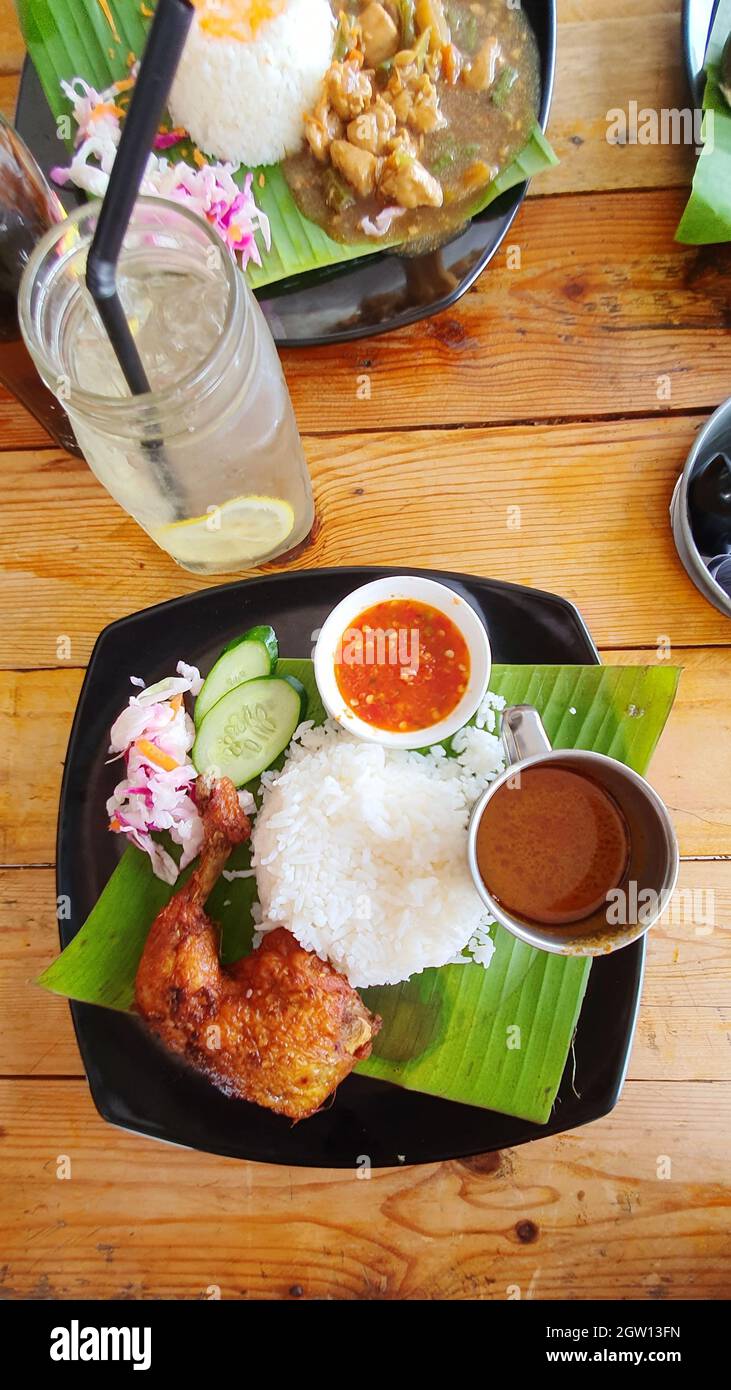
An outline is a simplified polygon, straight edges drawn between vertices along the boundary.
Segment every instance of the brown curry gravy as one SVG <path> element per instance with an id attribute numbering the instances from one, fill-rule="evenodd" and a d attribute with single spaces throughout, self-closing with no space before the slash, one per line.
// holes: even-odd
<path id="1" fill-rule="evenodd" d="M 630 833 L 624 816 L 614 797 L 589 776 L 557 764 L 526 767 L 515 779 L 503 784 L 487 802 L 477 829 L 476 854 L 481 877 L 491 895 L 512 916 L 546 926 L 560 926 L 588 918 L 606 902 L 607 893 L 621 883 L 629 861 Z"/>
<path id="2" fill-rule="evenodd" d="M 508 65 L 516 76 L 513 85 L 498 106 L 489 91 L 472 91 L 460 81 L 451 84 L 440 78 L 436 85 L 445 126 L 421 137 L 421 160 L 443 188 L 443 206 L 411 209 L 381 237 L 366 237 L 362 225 L 364 216 L 375 218 L 390 199 L 350 196 L 342 206 L 332 206 L 328 197 L 329 161 L 320 164 L 307 145 L 283 162 L 282 169 L 297 204 L 304 216 L 320 225 L 334 240 L 347 244 L 369 242 L 373 245 L 395 239 L 420 251 L 441 245 L 470 219 L 485 181 L 477 185 L 468 182 L 469 171 L 481 163 L 502 172 L 526 145 L 535 124 L 540 97 L 540 62 L 537 41 L 522 8 L 502 0 L 443 0 L 453 43 L 466 63 L 475 58 L 482 44 L 493 35 L 499 40 Z M 336 17 L 341 10 L 357 19 L 366 0 L 330 0 Z M 389 71 L 375 70 L 374 87 L 379 92 L 388 81 Z M 385 0 L 386 8 L 395 16 L 404 5 Z M 400 47 L 410 47 L 405 38 Z"/>

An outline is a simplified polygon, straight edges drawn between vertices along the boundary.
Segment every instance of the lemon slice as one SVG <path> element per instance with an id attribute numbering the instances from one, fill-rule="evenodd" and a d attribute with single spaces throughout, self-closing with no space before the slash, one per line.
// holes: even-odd
<path id="1" fill-rule="evenodd" d="M 204 515 L 157 528 L 153 534 L 156 541 L 176 559 L 185 564 L 247 566 L 257 563 L 282 546 L 293 530 L 295 518 L 293 508 L 287 501 L 271 497 L 253 495 L 234 498 Z"/>

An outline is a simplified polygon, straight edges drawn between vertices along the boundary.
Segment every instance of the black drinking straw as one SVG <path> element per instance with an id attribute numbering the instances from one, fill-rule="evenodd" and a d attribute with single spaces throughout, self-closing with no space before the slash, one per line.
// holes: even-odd
<path id="1" fill-rule="evenodd" d="M 159 0 L 146 44 L 108 185 L 87 259 L 86 285 L 94 301 L 125 379 L 133 396 L 149 393 L 151 388 L 116 288 L 118 261 L 150 153 L 164 110 L 193 16 L 191 0 Z M 162 440 L 157 437 L 147 442 L 147 449 L 178 517 L 183 513 L 164 454 Z"/>

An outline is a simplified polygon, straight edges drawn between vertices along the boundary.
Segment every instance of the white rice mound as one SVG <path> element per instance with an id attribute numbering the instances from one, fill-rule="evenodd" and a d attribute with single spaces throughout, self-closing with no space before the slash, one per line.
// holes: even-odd
<path id="1" fill-rule="evenodd" d="M 493 951 L 489 916 L 472 883 L 466 856 L 468 816 L 474 801 L 505 767 L 501 743 L 487 727 L 495 728 L 495 710 L 505 702 L 488 694 L 478 717 L 479 726 L 462 729 L 452 741 L 458 756 L 450 759 L 440 745 L 422 754 L 362 742 L 330 721 L 318 728 L 306 721 L 295 733 L 282 770 L 263 774 L 264 795 L 252 836 L 252 863 L 256 872 L 261 933 L 284 924 L 303 947 L 330 961 L 356 987 L 397 983 L 425 969 L 469 960 L 462 952 L 471 942 L 474 958 L 487 967 Z"/>
<path id="2" fill-rule="evenodd" d="M 316 103 L 322 79 L 331 61 L 335 20 L 328 0 L 289 0 L 283 13 L 263 23 L 250 42 L 209 35 L 201 29 L 196 12 L 173 86 L 169 104 L 173 125 L 184 127 L 202 152 L 219 160 L 249 166 L 273 164 L 299 148 L 303 135 L 303 115 Z"/>

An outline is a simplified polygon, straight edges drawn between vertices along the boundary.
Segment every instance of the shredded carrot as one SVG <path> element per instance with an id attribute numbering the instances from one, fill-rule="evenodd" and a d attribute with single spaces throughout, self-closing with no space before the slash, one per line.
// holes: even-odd
<path id="1" fill-rule="evenodd" d="M 182 704 L 182 696 L 179 692 L 170 701 L 171 708 L 173 713 L 177 713 L 180 708 Z"/>
<path id="2" fill-rule="evenodd" d="M 95 122 L 103 116 L 109 114 L 119 116 L 124 114 L 121 108 L 112 102 L 108 102 L 100 104 L 93 109 L 89 119 Z"/>
<path id="3" fill-rule="evenodd" d="M 140 6 L 140 13 L 145 17 L 152 17 L 154 14 L 154 10 L 149 8 L 143 2 Z"/>
<path id="4" fill-rule="evenodd" d="M 135 65 L 136 59 L 136 55 L 130 50 L 127 55 L 126 62 L 127 67 L 130 68 Z"/>
<path id="5" fill-rule="evenodd" d="M 147 739 L 141 738 L 135 741 L 135 746 L 142 755 L 151 762 L 168 771 L 175 769 L 178 765 L 177 761 L 158 748 Z"/>
<path id="6" fill-rule="evenodd" d="M 445 77 L 448 83 L 452 85 L 456 83 L 460 71 L 458 51 L 452 43 L 443 46 L 441 52 L 442 66 Z"/>
<path id="7" fill-rule="evenodd" d="M 118 81 L 114 85 L 114 89 L 119 93 L 127 92 L 135 87 L 135 78 L 129 77 Z"/>
<path id="8" fill-rule="evenodd" d="M 114 831 L 118 831 L 120 828 L 120 823 L 116 816 L 111 819 L 109 824 L 110 830 Z"/>
<path id="9" fill-rule="evenodd" d="M 205 167 L 207 161 L 200 151 L 196 148 L 193 152 L 193 159 L 196 165 L 200 168 Z"/>
<path id="10" fill-rule="evenodd" d="M 260 26 L 279 15 L 285 7 L 286 0 L 249 0 L 246 6 L 242 7 L 241 0 L 193 0 L 193 4 L 198 13 L 198 20 L 201 30 L 212 37 L 229 38 L 249 43 L 255 37 Z"/>
<path id="11" fill-rule="evenodd" d="M 258 177 L 258 186 L 262 189 L 265 185 L 266 180 L 264 174 L 260 173 Z"/>
<path id="12" fill-rule="evenodd" d="M 100 7 L 105 17 L 112 32 L 115 42 L 120 42 L 120 36 L 117 30 L 114 18 L 109 5 L 108 0 L 99 0 Z"/>

